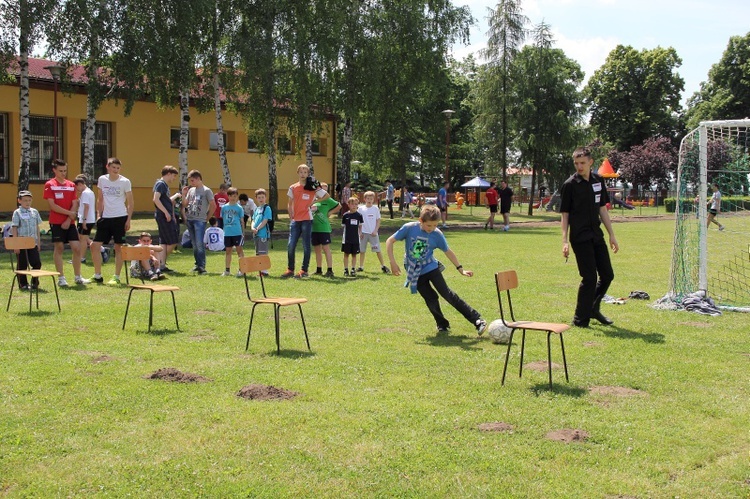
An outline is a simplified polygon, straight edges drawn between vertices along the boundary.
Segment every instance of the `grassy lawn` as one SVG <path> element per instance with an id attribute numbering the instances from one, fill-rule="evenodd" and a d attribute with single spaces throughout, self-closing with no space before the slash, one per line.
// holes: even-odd
<path id="1" fill-rule="evenodd" d="M 278 296 L 303 296 L 312 352 L 307 351 L 298 314 L 291 308 L 282 311 L 281 356 L 276 355 L 271 308 L 258 308 L 249 350 L 244 349 L 250 310 L 241 278 L 221 277 L 223 253 L 209 253 L 207 276 L 191 276 L 192 253 L 187 249 L 169 259 L 177 272 L 167 282 L 181 287 L 177 300 L 182 332 L 175 331 L 169 296 L 156 296 L 154 327 L 149 335 L 147 296 L 135 294 L 125 332 L 121 329 L 127 289 L 104 286 L 61 289 L 62 312 L 58 314 L 48 281 L 40 300 L 41 311 L 28 313 L 28 296 L 15 292 L 10 311 L 0 313 L 0 497 L 91 496 L 190 497 L 743 497 L 750 495 L 750 343 L 748 315 L 728 314 L 718 317 L 652 310 L 646 301 L 631 300 L 622 306 L 602 305 L 616 325 L 569 330 L 565 336 L 571 383 L 565 383 L 558 341 L 553 343 L 554 387 L 549 390 L 546 372 L 526 368 L 518 379 L 520 337 L 515 338 L 505 387 L 499 386 L 506 347 L 477 337 L 471 325 L 444 303 L 453 331 L 447 336 L 436 336 L 434 323 L 421 298 L 402 287 L 403 279 L 377 272 L 376 258 L 368 253 L 365 272 L 353 280 L 314 278 L 303 281 L 277 279 L 286 264 L 286 242 L 276 239 L 269 292 Z M 514 268 L 522 281 L 514 302 L 519 318 L 569 322 L 579 280 L 574 260 L 563 263 L 558 226 L 517 223 L 508 234 L 473 228 L 452 228 L 446 232 L 451 247 L 474 278 L 463 278 L 449 266 L 445 275 L 450 286 L 489 320 L 499 317 L 493 272 Z M 666 219 L 615 225 L 622 252 L 612 257 L 616 276 L 609 294 L 625 297 L 633 290 L 647 291 L 653 300 L 666 292 L 674 223 Z M 255 401 L 237 397 L 237 391 L 249 384 L 270 385 L 299 393 L 289 401 Z M 211 379 L 203 383 L 173 383 L 145 378 L 165 366 Z M 524 364 L 546 360 L 544 335 L 529 333 Z M 485 208 L 451 212 L 451 223 L 483 224 Z M 568 444 L 546 437 L 556 430 L 581 430 L 589 438 Z M 557 215 L 521 216 L 514 206 L 514 221 L 557 221 Z M 478 425 L 496 422 L 510 424 L 510 431 L 480 431 Z M 340 238 L 334 238 L 334 271 L 341 276 Z M 1 255 L 0 282 L 11 282 L 7 255 Z M 156 227 L 148 217 L 135 223 L 131 234 Z M 50 251 L 43 252 L 44 268 L 53 268 Z M 384 233 L 402 222 L 386 220 Z M 105 279 L 111 275 L 112 261 L 105 267 Z M 83 275 L 94 273 L 89 263 Z"/>

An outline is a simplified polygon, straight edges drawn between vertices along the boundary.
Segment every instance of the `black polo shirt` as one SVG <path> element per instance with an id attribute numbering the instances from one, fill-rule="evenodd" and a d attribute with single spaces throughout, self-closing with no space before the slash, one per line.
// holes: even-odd
<path id="1" fill-rule="evenodd" d="M 602 178 L 592 172 L 587 181 L 577 173 L 574 174 L 564 182 L 561 191 L 561 212 L 569 212 L 569 226 L 568 235 L 570 243 L 579 243 L 593 240 L 597 242 L 605 239 L 600 226 L 601 222 L 599 212 L 601 207 L 610 202 L 606 186 Z"/>

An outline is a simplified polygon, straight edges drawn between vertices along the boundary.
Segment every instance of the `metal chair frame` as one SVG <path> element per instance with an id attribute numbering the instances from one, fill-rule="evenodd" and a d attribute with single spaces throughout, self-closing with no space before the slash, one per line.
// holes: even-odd
<path id="1" fill-rule="evenodd" d="M 177 331 L 181 331 L 179 325 L 174 292 L 181 289 L 176 286 L 153 284 L 145 284 L 145 281 L 141 275 L 141 285 L 129 283 L 129 267 L 125 265 L 126 282 L 130 289 L 124 318 L 122 328 L 124 331 L 126 324 L 131 298 L 134 291 L 139 290 L 146 290 L 150 291 L 149 309 L 149 319 L 148 330 L 150 333 L 153 322 L 153 298 L 155 293 L 168 292 L 171 294 Z M 146 246 L 141 247 L 125 245 L 121 246 L 123 261 L 136 260 L 148 260 L 150 257 L 150 249 Z"/>
<path id="2" fill-rule="evenodd" d="M 547 353 L 549 380 L 550 387 L 552 387 L 551 337 L 552 333 L 559 334 L 566 381 L 569 382 L 568 372 L 563 339 L 563 332 L 570 328 L 569 324 L 528 321 L 519 321 L 515 320 L 510 290 L 518 288 L 518 278 L 515 270 L 495 273 L 498 301 L 502 321 L 511 331 L 505 358 L 501 386 L 504 384 L 513 337 L 516 328 L 522 330 L 522 337 L 519 372 L 519 379 L 522 376 L 526 331 L 530 330 L 543 331 L 547 333 Z M 510 317 L 510 321 L 506 321 L 502 296 L 504 291 L 506 295 Z"/>
<path id="3" fill-rule="evenodd" d="M 246 343 L 246 351 L 248 350 L 254 316 L 255 309 L 258 305 L 265 304 L 273 305 L 274 309 L 275 335 L 277 350 L 278 355 L 280 352 L 280 307 L 297 305 L 302 322 L 306 342 L 308 350 L 311 350 L 306 324 L 301 305 L 309 300 L 305 298 L 294 298 L 268 297 L 266 293 L 263 271 L 269 270 L 271 266 L 271 262 L 268 255 L 260 255 L 240 258 L 240 270 L 244 275 L 245 285 L 247 297 L 253 305 L 251 310 L 251 314 Z M 248 275 L 256 272 L 260 280 L 263 298 L 252 298 L 248 282 Z"/>
<path id="4" fill-rule="evenodd" d="M 61 308 L 56 278 L 60 276 L 59 272 L 38 269 L 18 270 L 15 267 L 14 258 L 16 249 L 26 252 L 28 262 L 28 250 L 36 246 L 36 242 L 35 238 L 26 236 L 20 237 L 12 237 L 4 238 L 5 249 L 10 252 L 11 268 L 14 273 L 9 295 L 6 311 L 9 311 L 10 304 L 16 283 L 20 275 L 25 275 L 32 279 L 37 279 L 48 276 L 52 278 L 58 309 L 61 313 Z M 33 297 L 36 296 L 36 309 L 39 310 L 39 287 L 34 290 L 29 292 L 29 312 L 32 312 Z"/>

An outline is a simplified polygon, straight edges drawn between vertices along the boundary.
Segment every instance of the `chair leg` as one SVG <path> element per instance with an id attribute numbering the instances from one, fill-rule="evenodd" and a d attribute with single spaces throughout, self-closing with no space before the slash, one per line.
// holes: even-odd
<path id="1" fill-rule="evenodd" d="M 301 304 L 298 304 L 298 306 L 300 314 L 302 320 L 303 328 L 307 345 L 309 351 L 311 351 L 311 349 L 308 334 L 306 328 L 306 326 Z"/>
<path id="2" fill-rule="evenodd" d="M 506 357 L 505 359 L 503 373 L 502 375 L 501 386 L 504 386 L 504 384 L 507 368 L 508 366 L 509 356 L 511 348 L 514 331 L 512 328 L 511 332 L 506 353 Z"/>
<path id="3" fill-rule="evenodd" d="M 552 333 L 551 331 L 548 331 L 547 334 L 548 359 L 548 368 L 549 380 L 550 388 L 553 388 L 552 377 L 551 346 L 551 342 L 550 337 Z"/>
<path id="4" fill-rule="evenodd" d="M 29 292 L 29 311 L 31 314 L 32 310 L 32 299 L 34 294 L 33 292 Z M 39 305 L 38 296 L 38 292 L 37 294 L 36 307 L 38 311 L 39 309 Z"/>
<path id="5" fill-rule="evenodd" d="M 6 309 L 6 313 L 9 309 L 13 292 L 18 275 L 14 274 L 12 282 L 10 291 L 7 305 Z"/>
<path id="6" fill-rule="evenodd" d="M 176 306 L 176 302 L 175 298 L 174 293 L 175 292 L 171 291 L 170 292 L 172 296 L 173 306 L 175 316 L 176 326 L 178 331 L 180 331 L 178 320 L 178 316 Z"/>
<path id="7" fill-rule="evenodd" d="M 275 328 L 275 336 L 277 347 L 277 354 L 280 354 L 280 306 L 276 305 L 274 308 Z"/>
<path id="8" fill-rule="evenodd" d="M 255 303 L 252 308 L 251 311 L 251 316 L 248 331 L 246 345 L 246 351 L 248 350 L 249 346 L 250 337 L 251 333 L 254 314 L 255 309 L 258 304 L 259 303 Z"/>
<path id="9" fill-rule="evenodd" d="M 61 309 L 59 297 L 57 283 L 56 278 L 55 276 L 51 276 L 52 282 L 53 280 L 53 285 L 55 292 L 58 309 L 59 312 L 61 312 Z M 37 301 L 38 299 L 38 285 L 37 287 Z"/>
<path id="10" fill-rule="evenodd" d="M 525 340 L 526 330 L 522 328 L 522 341 L 520 357 L 519 374 L 519 378 L 522 378 L 523 363 L 525 347 Z"/>
<path id="11" fill-rule="evenodd" d="M 130 292 L 129 293 L 124 319 L 122 328 L 124 331 L 126 323 L 129 309 L 129 307 L 131 300 L 132 294 L 135 288 L 131 288 Z"/>
<path id="12" fill-rule="evenodd" d="M 153 312 L 153 303 L 154 291 L 151 290 L 150 293 L 149 313 L 149 317 L 148 332 L 150 332 L 152 326 Z"/>
<path id="13" fill-rule="evenodd" d="M 566 382 L 569 382 L 568 372 L 566 358 L 563 340 L 563 335 L 564 334 L 560 333 L 560 337 L 562 354 L 564 367 Z"/>

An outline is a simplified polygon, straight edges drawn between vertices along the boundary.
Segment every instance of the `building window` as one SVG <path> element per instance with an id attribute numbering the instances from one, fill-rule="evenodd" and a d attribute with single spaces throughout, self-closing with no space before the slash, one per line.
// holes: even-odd
<path id="1" fill-rule="evenodd" d="M 260 150 L 260 144 L 258 140 L 254 138 L 250 137 L 248 137 L 247 144 L 247 148 L 248 152 L 259 152 Z"/>
<path id="2" fill-rule="evenodd" d="M 325 156 L 327 152 L 326 148 L 327 144 L 327 139 L 312 139 L 311 147 L 313 155 L 320 155 Z"/>
<path id="3" fill-rule="evenodd" d="M 181 128 L 170 128 L 170 147 L 173 148 L 179 149 L 180 145 L 180 136 Z M 191 142 L 192 144 L 191 136 L 192 134 L 190 128 L 188 131 L 188 145 L 187 143 L 188 148 L 191 148 Z"/>
<path id="4" fill-rule="evenodd" d="M 112 143 L 111 136 L 112 124 L 107 122 L 96 122 L 94 132 L 94 179 L 89 180 L 93 180 L 106 173 L 106 165 L 108 158 L 112 156 Z M 86 120 L 81 120 L 81 149 L 82 171 L 85 146 Z"/>
<path id="5" fill-rule="evenodd" d="M 217 131 L 211 131 L 209 137 L 209 150 L 218 150 L 218 143 L 219 135 Z M 224 146 L 225 150 L 230 150 L 227 133 L 222 133 Z"/>
<path id="6" fill-rule="evenodd" d="M 8 128 L 7 130 L 8 115 L 0 112 L 0 181 L 9 181 L 8 149 Z"/>
<path id="7" fill-rule="evenodd" d="M 279 153 L 286 154 L 292 154 L 292 147 L 291 140 L 287 137 L 279 137 L 277 141 L 277 148 Z"/>
<path id="8" fill-rule="evenodd" d="M 29 181 L 46 181 L 49 177 L 48 172 L 50 169 L 54 151 L 54 119 L 49 117 L 30 116 L 30 146 L 31 158 L 29 168 Z M 65 153 L 62 148 L 63 136 L 62 119 L 58 118 L 57 127 L 58 135 L 57 140 L 57 154 L 59 158 L 65 157 Z"/>

